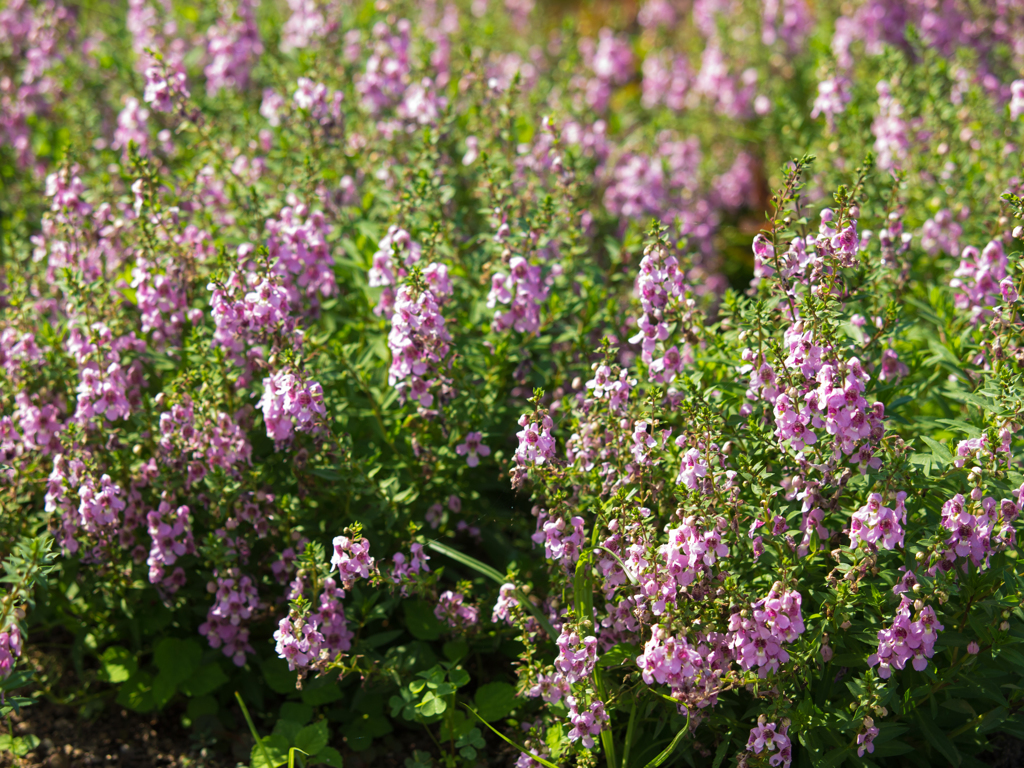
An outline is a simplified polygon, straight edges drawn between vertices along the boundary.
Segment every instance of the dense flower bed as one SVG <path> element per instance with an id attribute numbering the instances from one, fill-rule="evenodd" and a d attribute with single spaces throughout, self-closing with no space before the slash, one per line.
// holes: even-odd
<path id="1" fill-rule="evenodd" d="M 407 767 L 493 765 L 503 739 L 515 746 L 519 765 L 974 765 L 993 733 L 1024 735 L 1024 572 L 1016 542 L 1024 500 L 1021 275 L 1024 15 L 1014 2 L 662 0 L 574 9 L 522 0 L 404 2 L 327 0 L 87 3 L 11 0 L 0 11 L 0 517 L 8 582 L 0 610 L 0 674 L 7 712 L 38 695 L 22 644 L 67 637 L 74 683 L 60 694 L 91 716 L 104 701 L 147 713 L 181 702 L 188 725 L 212 744 L 253 728 L 252 765 L 335 764 L 397 730 L 426 728 L 434 748 L 405 756 Z M 27 736 L 3 743 L 16 752 L 32 748 Z"/>

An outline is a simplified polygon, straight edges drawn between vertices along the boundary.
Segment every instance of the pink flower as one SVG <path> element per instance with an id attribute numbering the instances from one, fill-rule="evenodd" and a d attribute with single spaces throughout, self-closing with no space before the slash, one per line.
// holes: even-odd
<path id="1" fill-rule="evenodd" d="M 471 432 L 467 434 L 464 442 L 456 446 L 456 453 L 461 456 L 467 456 L 467 464 L 471 467 L 476 467 L 479 463 L 479 457 L 486 457 L 490 455 L 491 449 L 482 443 L 482 434 L 479 432 Z"/>
<path id="2" fill-rule="evenodd" d="M 770 754 L 769 764 L 774 767 L 787 768 L 791 765 L 792 757 L 791 742 L 787 734 L 788 726 L 784 725 L 780 727 L 775 723 L 767 723 L 763 715 L 759 718 L 758 726 L 751 730 L 748 739 L 747 750 L 757 755 Z"/>
<path id="3" fill-rule="evenodd" d="M 474 606 L 465 603 L 465 597 L 461 594 L 449 590 L 441 594 L 434 612 L 438 619 L 445 622 L 453 629 L 465 628 L 476 624 L 478 620 L 478 609 Z"/>

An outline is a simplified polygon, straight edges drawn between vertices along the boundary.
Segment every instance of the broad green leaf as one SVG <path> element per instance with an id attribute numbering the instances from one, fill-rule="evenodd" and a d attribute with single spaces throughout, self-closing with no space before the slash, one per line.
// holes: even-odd
<path id="1" fill-rule="evenodd" d="M 137 661 L 131 652 L 121 646 L 111 646 L 106 649 L 101 657 L 101 669 L 99 675 L 100 679 L 112 683 L 122 683 L 129 679 L 138 669 Z"/>
<path id="2" fill-rule="evenodd" d="M 264 659 L 260 663 L 260 667 L 265 683 L 275 692 L 281 694 L 290 694 L 296 691 L 297 672 L 289 671 L 287 662 L 277 657 Z"/>
<path id="3" fill-rule="evenodd" d="M 290 720 L 279 719 L 274 725 L 273 733 L 282 736 L 286 741 L 289 748 L 293 746 L 298 746 L 296 740 L 303 727 L 301 724 Z"/>
<path id="4" fill-rule="evenodd" d="M 197 641 L 174 638 L 166 638 L 157 645 L 154 654 L 154 661 L 161 675 L 166 675 L 167 679 L 175 686 L 189 679 L 199 667 L 203 649 Z"/>
<path id="5" fill-rule="evenodd" d="M 950 451 L 944 445 L 929 437 L 921 435 L 921 440 L 927 444 L 932 450 L 934 455 L 941 460 L 946 464 L 953 462 L 953 457 Z"/>
<path id="6" fill-rule="evenodd" d="M 305 752 L 310 755 L 315 755 L 325 748 L 329 738 L 327 720 L 321 720 L 313 724 L 303 727 L 294 741 L 294 745 Z"/>
<path id="7" fill-rule="evenodd" d="M 283 720 L 287 720 L 304 725 L 308 724 L 312 718 L 313 714 L 313 707 L 304 703 L 292 702 L 286 702 L 281 707 L 279 717 Z"/>
<path id="8" fill-rule="evenodd" d="M 433 609 L 428 603 L 422 600 L 415 600 L 404 603 L 405 623 L 410 633 L 418 639 L 430 641 L 439 639 L 444 631 L 444 627 L 434 614 Z"/>
<path id="9" fill-rule="evenodd" d="M 443 652 L 446 658 L 452 662 L 458 662 L 468 654 L 469 648 L 468 643 L 463 640 L 453 640 L 445 643 L 443 647 Z"/>
<path id="10" fill-rule="evenodd" d="M 325 747 L 310 758 L 309 762 L 313 765 L 327 765 L 333 768 L 343 768 L 343 759 L 340 753 L 334 747 Z"/>
<path id="11" fill-rule="evenodd" d="M 458 667 L 453 669 L 449 672 L 449 678 L 452 684 L 457 688 L 462 687 L 469 683 L 471 678 L 469 672 L 462 668 Z"/>
<path id="12" fill-rule="evenodd" d="M 493 682 L 481 686 L 476 692 L 474 698 L 477 712 L 481 718 L 489 722 L 499 720 L 507 716 L 518 704 L 514 686 L 504 682 Z"/>
<path id="13" fill-rule="evenodd" d="M 428 692 L 416 707 L 417 710 L 420 715 L 427 718 L 442 714 L 447 708 L 447 703 L 445 699 L 437 696 L 432 692 Z"/>
<path id="14" fill-rule="evenodd" d="M 189 679 L 183 682 L 179 687 L 182 692 L 191 697 L 208 695 L 228 682 L 228 677 L 223 671 L 219 663 L 214 662 L 198 668 Z"/>
<path id="15" fill-rule="evenodd" d="M 289 746 L 285 738 L 279 734 L 273 734 L 262 738 L 253 748 L 250 757 L 251 768 L 277 768 L 287 763 Z"/>
<path id="16" fill-rule="evenodd" d="M 137 671 L 121 686 L 116 700 L 119 705 L 137 712 L 148 712 L 155 708 L 154 698 L 152 693 L 153 679 L 149 674 L 143 671 Z"/>
<path id="17" fill-rule="evenodd" d="M 302 703 L 313 707 L 322 706 L 338 701 L 344 697 L 335 679 L 328 677 L 323 677 L 309 683 L 303 688 L 301 696 Z"/>

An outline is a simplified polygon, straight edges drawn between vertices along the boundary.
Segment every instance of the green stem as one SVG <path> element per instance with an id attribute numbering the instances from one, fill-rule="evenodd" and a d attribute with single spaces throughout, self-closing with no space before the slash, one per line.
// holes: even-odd
<path id="1" fill-rule="evenodd" d="M 265 744 L 261 740 L 255 727 L 253 721 L 243 700 L 236 690 L 235 697 L 239 704 L 250 731 L 258 746 L 260 747 L 262 755 L 266 764 L 267 768 L 273 768 L 274 764 L 271 759 Z"/>
<path id="2" fill-rule="evenodd" d="M 630 713 L 625 740 L 621 764 L 621 768 L 628 768 L 628 763 L 636 718 L 637 703 L 635 697 L 631 703 Z"/>

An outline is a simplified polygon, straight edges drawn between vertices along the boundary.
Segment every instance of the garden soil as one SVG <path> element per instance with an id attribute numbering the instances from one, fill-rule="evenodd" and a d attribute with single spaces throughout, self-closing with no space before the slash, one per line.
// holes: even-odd
<path id="1" fill-rule="evenodd" d="M 8 753 L 0 753 L 0 768 L 82 768 L 88 766 L 106 766 L 120 768 L 233 768 L 247 764 L 253 741 L 247 733 L 239 735 L 225 734 L 215 748 L 198 742 L 191 730 L 180 724 L 181 713 L 168 709 L 157 718 L 117 708 L 107 710 L 90 722 L 79 721 L 73 708 L 42 702 L 24 709 L 10 721 L 16 736 L 32 734 L 40 739 L 39 747 L 21 759 Z M 344 744 L 332 744 L 342 752 L 346 768 L 404 768 L 406 758 L 418 749 L 430 749 L 429 739 L 417 739 L 411 734 L 404 734 L 404 738 L 386 737 L 370 749 L 357 753 L 345 748 Z M 503 744 L 486 764 L 504 767 L 514 765 L 515 757 Z"/>

